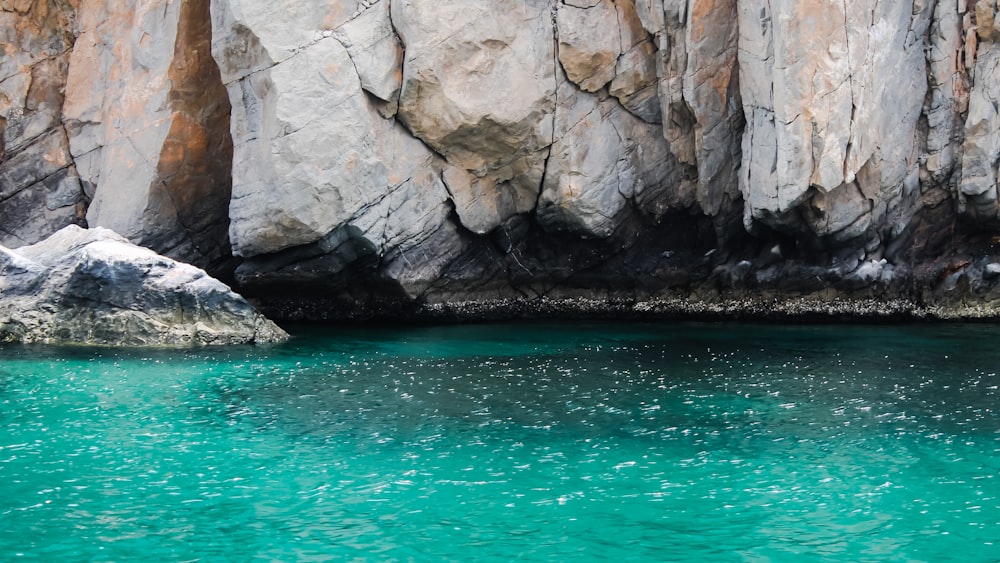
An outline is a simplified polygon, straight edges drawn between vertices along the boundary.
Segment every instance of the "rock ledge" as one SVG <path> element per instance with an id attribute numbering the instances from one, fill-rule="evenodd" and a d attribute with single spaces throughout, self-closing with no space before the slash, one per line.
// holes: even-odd
<path id="1" fill-rule="evenodd" d="M 70 225 L 38 243 L 13 250 L 0 246 L 0 342 L 25 342 L 94 344 L 136 346 L 175 346 L 279 342 L 289 337 L 284 331 L 260 314 L 243 298 L 199 268 L 175 261 L 130 243 L 112 231 L 103 228 L 85 229 Z"/>

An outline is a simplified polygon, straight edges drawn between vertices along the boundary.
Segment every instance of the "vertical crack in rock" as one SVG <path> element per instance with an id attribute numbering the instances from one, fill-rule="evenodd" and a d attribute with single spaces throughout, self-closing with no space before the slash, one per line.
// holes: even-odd
<path id="1" fill-rule="evenodd" d="M 539 188 L 530 212 L 532 215 L 537 215 L 546 180 L 550 172 L 550 161 L 557 134 L 555 125 L 558 120 L 560 103 L 559 94 L 560 74 L 558 12 L 561 0 L 553 0 L 550 9 L 550 20 L 552 31 L 552 55 L 551 60 L 552 70 L 551 74 L 553 93 L 553 101 L 550 114 L 553 122 L 551 128 L 551 135 L 547 150 L 542 166 L 542 173 Z"/>
<path id="2" fill-rule="evenodd" d="M 855 117 L 857 106 L 859 101 L 856 97 L 854 81 L 854 68 L 850 66 L 853 61 L 851 38 L 851 30 L 848 16 L 849 12 L 848 0 L 844 0 L 843 4 L 844 16 L 844 30 L 848 64 L 847 75 L 847 81 L 850 92 L 851 110 L 848 125 L 848 133 L 846 146 L 844 152 L 844 157 L 840 164 L 842 181 L 846 183 L 853 182 L 854 171 L 851 170 L 851 155 L 854 138 L 859 134 Z M 874 25 L 874 4 L 873 6 L 870 21 L 870 27 Z M 866 63 L 870 63 L 870 56 L 866 47 Z"/>
<path id="3" fill-rule="evenodd" d="M 163 195 L 169 200 L 161 203 L 173 207 L 178 225 L 192 248 L 173 252 L 213 271 L 231 258 L 228 236 L 229 225 L 228 208 L 232 192 L 231 175 L 233 148 L 230 126 L 231 109 L 218 67 L 211 55 L 211 24 L 209 0 L 186 0 L 181 4 L 173 56 L 168 72 L 171 87 L 168 96 L 173 118 L 156 163 L 156 175 Z M 162 204 L 154 201 L 149 207 L 157 212 L 149 221 L 160 219 Z M 154 190 L 151 199 L 155 200 L 158 193 Z"/>
<path id="4" fill-rule="evenodd" d="M 379 114 L 386 118 L 394 116 L 398 108 L 398 100 L 401 87 L 403 57 L 404 49 L 392 22 L 390 0 L 384 0 L 380 2 L 362 2 L 359 9 L 351 19 L 332 31 L 323 31 L 322 35 L 332 35 L 345 47 L 354 65 L 360 81 L 362 89 L 378 100 L 377 107 Z"/>
<path id="5" fill-rule="evenodd" d="M 69 135 L 64 123 L 60 120 L 59 127 L 63 136 L 67 137 L 67 150 L 71 164 L 72 174 L 77 177 L 77 200 L 75 204 L 75 219 L 72 224 L 82 227 L 87 227 L 86 215 L 91 199 L 91 194 L 88 194 L 83 183 L 79 180 L 79 176 L 77 172 L 75 158 L 70 150 L 68 141 Z"/>
<path id="6" fill-rule="evenodd" d="M 961 133 L 962 115 L 967 112 L 968 96 L 968 74 L 965 63 L 964 35 L 962 27 L 962 16 L 954 3 L 943 0 L 934 3 L 932 22 L 928 29 L 927 54 L 927 68 L 928 94 L 924 112 L 927 122 L 926 157 L 922 163 L 930 182 L 942 183 L 950 177 L 958 161 L 956 146 Z"/>
<path id="7" fill-rule="evenodd" d="M 645 26 L 636 4 L 631 0 L 617 0 L 615 4 L 617 13 L 620 47 L 620 54 L 616 60 L 614 77 L 608 86 L 609 93 L 617 99 L 627 111 L 649 123 L 658 124 L 662 123 L 662 111 L 660 105 L 656 59 L 658 55 L 654 36 Z"/>

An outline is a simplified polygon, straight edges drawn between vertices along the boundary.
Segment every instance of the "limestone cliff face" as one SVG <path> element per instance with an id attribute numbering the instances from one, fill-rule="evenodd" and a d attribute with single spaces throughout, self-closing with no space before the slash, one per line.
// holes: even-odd
<path id="1" fill-rule="evenodd" d="M 235 281 L 285 314 L 323 317 L 370 302 L 419 303 L 556 296 L 638 299 L 675 295 L 703 299 L 750 294 L 889 296 L 931 300 L 953 293 L 988 301 L 996 294 L 994 234 L 999 226 L 1000 98 L 1000 19 L 996 0 L 880 2 L 876 0 L 335 0 L 131 0 L 120 4 L 91 0 L 0 1 L 4 56 L 0 64 L 0 228 L 5 242 L 33 242 L 71 221 L 106 226 L 161 252 L 221 270 L 239 260 Z"/>

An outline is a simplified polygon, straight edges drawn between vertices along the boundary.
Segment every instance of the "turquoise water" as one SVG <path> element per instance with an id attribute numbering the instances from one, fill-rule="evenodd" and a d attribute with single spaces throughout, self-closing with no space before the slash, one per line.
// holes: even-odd
<path id="1" fill-rule="evenodd" d="M 439 561 L 583 560 L 886 561 L 1000 561 L 1000 326 L 858 327 L 571 323 L 384 329 L 300 329 L 290 343 L 273 347 L 175 351 L 13 346 L 0 350 L 0 560 L 85 561 Z"/>

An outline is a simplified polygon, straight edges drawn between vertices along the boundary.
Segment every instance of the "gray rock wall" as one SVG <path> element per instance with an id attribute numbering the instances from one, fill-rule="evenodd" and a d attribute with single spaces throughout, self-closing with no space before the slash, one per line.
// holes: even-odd
<path id="1" fill-rule="evenodd" d="M 26 193 L 0 202 L 0 226 L 13 240 L 34 241 L 86 211 L 88 224 L 109 226 L 163 253 L 217 267 L 237 257 L 236 281 L 259 296 L 305 303 L 387 301 L 428 303 L 551 295 L 647 296 L 673 292 L 704 298 L 704 292 L 881 292 L 932 297 L 955 272 L 976 283 L 954 285 L 961 291 L 993 291 L 979 270 L 995 259 L 992 236 L 1000 224 L 997 201 L 1000 152 L 1000 27 L 995 0 L 932 1 L 638 0 L 314 0 L 293 2 L 250 0 L 136 0 L 114 8 L 102 1 L 48 2 L 46 11 L 23 2 L 3 2 L 1 15 L 20 36 L 7 43 L 0 109 L 6 128 L 0 166 L 3 193 Z M 33 71 L 49 93 L 43 104 L 22 84 Z"/>
<path id="2" fill-rule="evenodd" d="M 61 121 L 70 50 L 75 42 L 76 7 L 73 2 L 54 0 L 33 1 L 0 1 L 0 244 L 15 246 L 34 243 L 66 225 L 83 223 L 88 199 L 83 191 L 78 171 L 70 151 L 67 132 Z"/>

